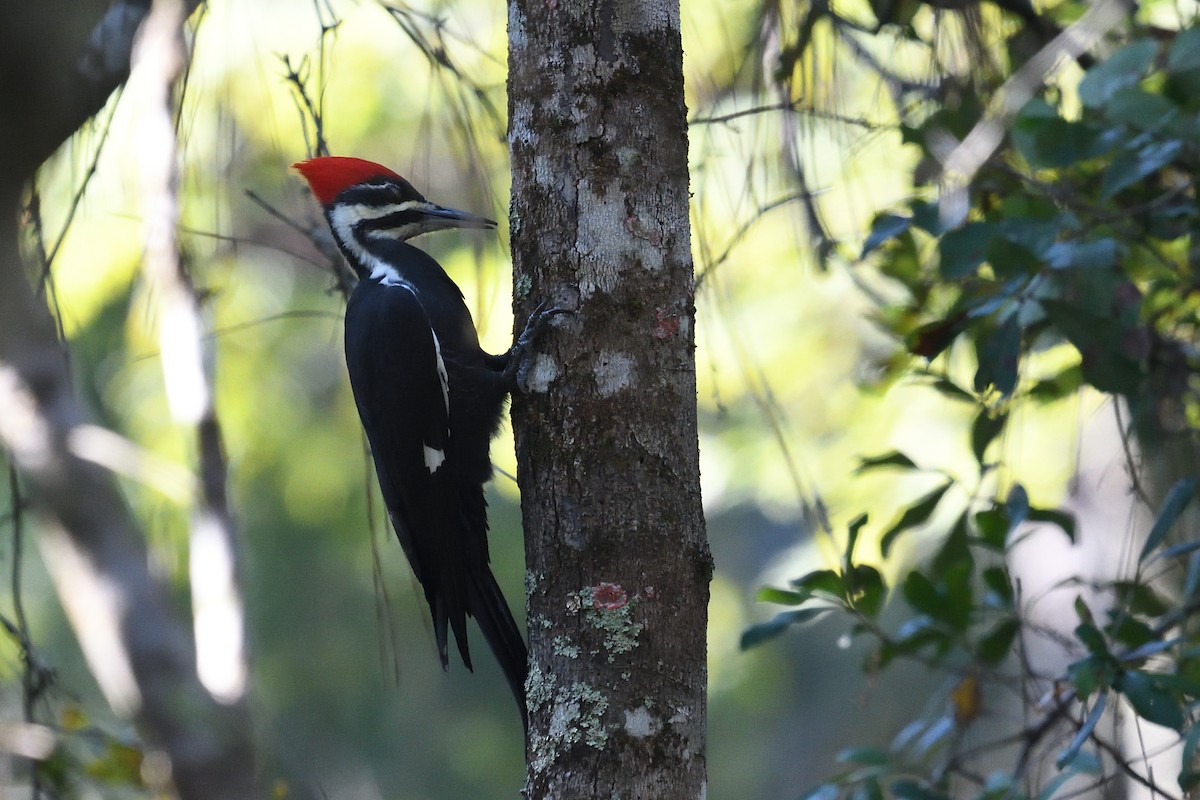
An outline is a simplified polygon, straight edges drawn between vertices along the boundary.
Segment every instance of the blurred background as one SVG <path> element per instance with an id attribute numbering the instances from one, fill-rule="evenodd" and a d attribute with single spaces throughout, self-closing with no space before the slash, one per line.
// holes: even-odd
<path id="1" fill-rule="evenodd" d="M 511 340 L 505 123 L 505 8 L 494 0 L 231 2 L 203 6 L 189 26 L 192 57 L 178 111 L 185 259 L 205 298 L 234 507 L 240 528 L 256 722 L 277 756 L 333 798 L 516 798 L 523 781 L 523 738 L 502 678 L 488 658 L 470 676 L 459 664 L 440 672 L 423 601 L 380 510 L 340 351 L 343 303 L 323 255 L 304 233 L 320 225 L 319 212 L 289 164 L 312 154 L 315 109 L 332 152 L 391 165 L 434 201 L 501 220 L 499 232 L 438 235 L 420 239 L 465 291 L 486 349 L 502 352 Z M 989 5 L 966 27 L 947 26 L 926 6 L 908 19 L 931 46 L 885 32 L 860 38 L 852 58 L 828 26 L 817 25 L 781 96 L 770 70 L 801 10 L 752 0 L 684 2 L 683 28 L 690 128 L 703 495 L 716 567 L 710 611 L 709 796 L 717 798 L 797 797 L 836 768 L 834 755 L 849 743 L 885 743 L 920 709 L 945 703 L 950 683 L 920 667 L 899 667 L 877 680 L 860 670 L 864 654 L 832 615 L 745 653 L 738 646 L 745 627 L 770 615 L 755 593 L 837 560 L 847 520 L 869 513 L 858 558 L 878 564 L 878 533 L 938 476 L 854 474 L 861 457 L 896 449 L 921 454 L 921 465 L 949 473 L 973 469 L 969 410 L 916 382 L 895 380 L 901 349 L 877 318 L 897 290 L 859 255 L 874 216 L 908 195 L 921 153 L 904 139 L 894 86 L 986 68 L 962 42 L 975 36 L 984 53 L 1019 24 Z M 129 134 L 132 109 L 119 96 L 38 175 L 40 234 L 52 261 L 52 301 L 69 344 L 77 384 L 99 419 L 175 465 L 194 464 L 191 433 L 170 421 L 157 352 L 155 306 L 142 281 L 137 140 Z M 22 558 L 23 598 L 38 656 L 55 671 L 41 713 L 70 732 L 80 797 L 121 796 L 121 748 L 136 749 L 133 733 L 105 710 L 33 546 Z M 1036 503 L 1055 507 L 1075 469 L 1077 430 L 1096 413 L 1087 399 L 1023 413 L 1002 445 Z M 493 568 L 509 597 L 521 596 L 523 560 L 511 437 L 507 430 L 492 446 L 498 472 L 490 490 Z M 187 507 L 132 480 L 126 493 L 149 538 L 154 563 L 187 604 Z M 0 698 L 10 719 L 20 715 L 19 648 L 0 640 Z M 936 514 L 886 569 L 894 574 L 940 530 Z M 870 22 L 877 7 L 849 1 L 838 13 Z M 11 567 L 11 546 L 0 536 L 0 561 Z"/>

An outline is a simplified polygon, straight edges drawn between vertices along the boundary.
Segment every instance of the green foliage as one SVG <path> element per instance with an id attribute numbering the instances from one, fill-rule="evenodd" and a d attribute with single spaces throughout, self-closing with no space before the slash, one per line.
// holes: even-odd
<path id="1" fill-rule="evenodd" d="M 1030 753 L 1051 744 L 1059 773 L 1039 789 L 1038 800 L 1056 798 L 1073 776 L 1101 774 L 1103 754 L 1115 752 L 1097 726 L 1106 712 L 1122 704 L 1142 720 L 1178 732 L 1184 750 L 1178 784 L 1185 792 L 1199 785 L 1200 636 L 1194 624 L 1200 596 L 1200 543 L 1169 538 L 1197 493 L 1197 477 L 1184 477 L 1169 491 L 1145 537 L 1133 578 L 1094 586 L 1077 579 L 1076 625 L 1067 647 L 1076 657 L 1045 696 L 1026 698 L 1029 719 L 1008 731 L 1022 746 L 1012 769 L 982 780 L 969 774 L 952 744 L 983 712 L 987 687 L 1011 683 L 1014 670 L 1027 677 L 1020 647 L 1032 631 L 1006 558 L 1033 522 L 1053 524 L 1074 542 L 1075 519 L 1065 510 L 1037 507 L 1004 462 L 1001 442 L 1023 404 L 1043 405 L 1068 399 L 1084 388 L 1121 397 L 1133 413 L 1132 431 L 1145 443 L 1200 428 L 1196 248 L 1200 231 L 1195 179 L 1200 167 L 1200 29 L 1182 31 L 1170 42 L 1137 37 L 1086 72 L 1077 86 L 1078 111 L 1063 87 L 1046 88 L 1015 116 L 1005 143 L 972 180 L 965 219 L 944 220 L 937 206 L 918 196 L 905 207 L 876 216 L 860 258 L 902 289 L 904 299 L 878 316 L 908 353 L 900 368 L 945 396 L 974 406 L 966 438 L 978 472 L 967 477 L 948 474 L 903 508 L 879 532 L 880 550 L 897 579 L 851 558 L 862 520 L 857 520 L 840 570 L 816 571 L 762 597 L 793 607 L 742 639 L 748 648 L 790 627 L 832 610 L 848 617 L 852 635 L 871 644 L 865 669 L 873 675 L 899 660 L 912 660 L 947 675 L 945 699 L 909 725 L 886 748 L 870 742 L 842 753 L 844 769 L 807 795 L 814 798 L 1024 798 Z M 942 107 L 902 130 L 906 139 L 931 157 L 948 131 L 959 141 L 982 116 L 982 104 L 969 93 L 955 108 Z M 914 457 L 895 450 L 861 460 L 858 475 L 885 470 L 924 476 Z M 1182 595 L 1167 598 L 1152 584 L 1160 565 L 1188 560 Z M 923 558 L 912 568 L 897 564 L 903 538 L 921 528 Z M 1034 377 L 1040 354 L 1069 349 L 1075 356 L 1051 374 Z M 957 379 L 962 352 L 973 358 L 973 381 Z M 852 590 L 866 584 L 866 604 Z"/>

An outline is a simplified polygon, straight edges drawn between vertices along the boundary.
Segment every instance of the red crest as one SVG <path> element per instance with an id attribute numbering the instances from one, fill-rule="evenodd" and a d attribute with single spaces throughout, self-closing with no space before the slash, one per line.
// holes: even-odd
<path id="1" fill-rule="evenodd" d="M 339 194 L 345 189 L 373 178 L 384 176 L 404 180 L 392 170 L 379 164 L 358 158 L 330 156 L 314 158 L 296 163 L 292 165 L 306 179 L 313 194 L 322 205 L 330 205 Z"/>

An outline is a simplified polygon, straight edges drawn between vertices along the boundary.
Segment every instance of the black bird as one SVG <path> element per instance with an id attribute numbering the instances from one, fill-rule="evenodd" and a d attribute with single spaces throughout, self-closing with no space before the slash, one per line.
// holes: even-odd
<path id="1" fill-rule="evenodd" d="M 474 617 L 505 675 L 527 726 L 525 691 L 527 648 L 489 565 L 485 487 L 492 474 L 489 449 L 524 350 L 556 310 L 537 312 L 511 350 L 499 356 L 481 350 L 474 324 L 459 288 L 433 258 L 406 242 L 414 236 L 443 228 L 495 228 L 495 221 L 431 203 L 404 178 L 384 166 L 356 158 L 320 157 L 295 164 L 322 207 L 335 240 L 359 279 L 347 305 L 345 324 L 346 361 L 357 408 L 370 445 L 382 494 L 393 525 L 430 608 L 441 664 L 448 670 L 448 629 L 452 631 L 465 666 L 471 668 L 465 617 Z"/>

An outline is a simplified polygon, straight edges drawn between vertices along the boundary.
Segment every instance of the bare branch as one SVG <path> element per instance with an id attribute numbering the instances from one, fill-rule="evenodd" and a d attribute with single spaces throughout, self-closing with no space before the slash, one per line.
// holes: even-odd
<path id="1" fill-rule="evenodd" d="M 175 421 L 196 427 L 201 477 L 200 496 L 192 515 L 190 565 L 198 677 L 220 702 L 235 703 L 244 696 L 247 677 L 244 649 L 244 617 L 237 577 L 237 546 L 225 487 L 227 471 L 220 440 L 220 426 L 215 411 L 212 383 L 207 373 L 199 298 L 178 256 L 177 155 L 171 92 L 185 61 L 181 36 L 184 9 L 179 0 L 157 0 L 139 38 L 130 85 L 138 110 L 146 244 L 145 273 L 159 300 L 159 342 L 168 404 Z"/>

